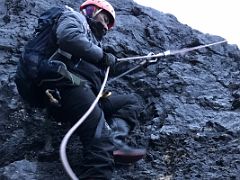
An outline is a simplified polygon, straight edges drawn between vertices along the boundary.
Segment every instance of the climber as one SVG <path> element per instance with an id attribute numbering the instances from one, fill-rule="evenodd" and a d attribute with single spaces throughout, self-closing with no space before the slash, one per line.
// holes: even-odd
<path id="1" fill-rule="evenodd" d="M 101 86 L 105 71 L 107 67 L 114 69 L 116 65 L 116 57 L 112 54 L 103 51 L 100 43 L 105 34 L 115 25 L 115 12 L 111 4 L 104 0 L 86 0 L 80 7 L 80 12 L 75 11 L 68 7 L 64 9 L 57 19 L 55 28 L 52 28 L 52 33 L 56 39 L 57 49 L 53 54 L 48 53 L 48 56 L 39 56 L 43 51 L 39 53 L 37 49 L 28 53 L 26 47 L 17 70 L 15 81 L 20 95 L 26 100 L 32 101 L 30 93 L 38 93 L 37 96 L 48 109 L 49 113 L 57 120 L 74 124 L 79 120 L 91 105 L 95 98 Z M 138 106 L 137 105 L 137 99 L 133 94 L 125 95 L 109 95 L 102 98 L 98 104 L 77 131 L 84 148 L 84 152 L 80 178 L 105 179 L 110 179 L 113 171 L 114 163 L 133 163 L 140 159 L 146 154 L 146 150 L 141 148 L 134 148 L 126 144 L 125 139 L 138 122 L 137 117 Z M 49 105 L 49 97 L 58 100 L 53 102 L 58 105 Z M 50 51 L 55 46 L 53 45 L 45 49 Z M 36 68 L 28 67 L 30 61 L 31 66 L 35 65 Z M 28 73 L 36 71 L 37 67 L 37 73 Z M 41 60 L 46 57 L 48 60 Z M 48 45 L 53 42 L 48 41 Z M 54 17 L 57 17 L 55 12 Z"/>

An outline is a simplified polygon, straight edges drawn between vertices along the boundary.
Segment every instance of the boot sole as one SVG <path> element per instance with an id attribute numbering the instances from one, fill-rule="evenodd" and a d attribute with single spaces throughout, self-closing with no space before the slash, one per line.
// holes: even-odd
<path id="1" fill-rule="evenodd" d="M 138 152 L 136 153 L 131 153 L 125 152 L 118 150 L 117 150 L 113 152 L 113 155 L 115 163 L 122 165 L 130 165 L 138 161 L 143 158 L 146 154 L 146 150 L 138 150 Z"/>

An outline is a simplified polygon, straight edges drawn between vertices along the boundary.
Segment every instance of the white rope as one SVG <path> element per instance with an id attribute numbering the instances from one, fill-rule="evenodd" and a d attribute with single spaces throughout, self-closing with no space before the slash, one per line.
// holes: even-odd
<path id="1" fill-rule="evenodd" d="M 104 80 L 100 90 L 96 98 L 92 104 L 86 112 L 78 121 L 67 133 L 64 137 L 61 143 L 60 148 L 60 154 L 61 160 L 65 169 L 67 173 L 70 177 L 73 180 L 78 180 L 77 176 L 75 174 L 71 168 L 69 163 L 68 160 L 66 153 L 66 147 L 69 139 L 76 129 L 80 126 L 93 110 L 101 97 L 104 88 L 106 84 L 109 72 L 110 67 L 108 67 L 106 71 Z"/>
<path id="2" fill-rule="evenodd" d="M 219 44 L 227 42 L 228 41 L 224 40 L 222 41 L 221 41 L 205 45 L 202 45 L 190 48 L 185 48 L 178 50 L 168 50 L 164 52 L 161 52 L 157 54 L 149 56 L 149 55 L 142 56 L 130 57 L 117 59 L 118 62 L 123 61 L 137 60 L 142 59 L 149 59 L 163 57 L 171 55 L 179 54 L 184 53 L 191 51 L 200 49 L 208 47 Z"/>

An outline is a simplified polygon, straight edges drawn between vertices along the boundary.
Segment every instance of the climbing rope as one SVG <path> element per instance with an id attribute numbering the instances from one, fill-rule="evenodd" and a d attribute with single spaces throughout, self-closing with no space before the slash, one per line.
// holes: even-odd
<path id="1" fill-rule="evenodd" d="M 139 60 L 143 60 L 134 67 L 126 71 L 112 79 L 107 82 L 110 83 L 118 79 L 143 66 L 146 64 L 156 63 L 159 59 L 160 57 L 164 57 L 179 54 L 184 54 L 184 53 L 192 51 L 197 50 L 208 47 L 215 45 L 220 44 L 227 42 L 228 41 L 225 40 L 221 41 L 205 45 L 202 45 L 190 48 L 185 48 L 178 50 L 168 50 L 164 52 L 158 53 L 159 54 L 149 53 L 148 55 L 144 56 L 140 56 L 132 57 L 117 59 L 118 62 L 124 61 Z"/>
<path id="2" fill-rule="evenodd" d="M 103 93 L 103 90 L 106 84 L 109 73 L 110 67 L 108 67 L 106 71 L 104 80 L 100 90 L 96 98 L 89 108 L 86 112 L 78 121 L 67 133 L 64 137 L 61 143 L 60 148 L 60 154 L 61 160 L 65 169 L 67 173 L 71 178 L 73 180 L 78 180 L 77 176 L 75 174 L 71 168 L 70 163 L 69 165 L 68 159 L 66 153 L 66 147 L 69 140 L 72 135 L 76 130 L 84 121 L 89 115 L 93 110 L 101 97 L 102 97 Z"/>
<path id="3" fill-rule="evenodd" d="M 224 41 L 219 41 L 217 42 L 204 45 L 202 45 L 194 47 L 189 48 L 185 48 L 178 50 L 167 50 L 167 51 L 156 54 L 143 56 L 139 56 L 133 57 L 123 58 L 117 59 L 118 62 L 125 61 L 135 60 L 144 59 L 152 59 L 156 58 L 169 56 L 171 55 L 182 54 L 187 52 L 196 50 L 208 47 L 215 45 L 220 44 L 227 42 L 227 40 L 222 40 Z"/>

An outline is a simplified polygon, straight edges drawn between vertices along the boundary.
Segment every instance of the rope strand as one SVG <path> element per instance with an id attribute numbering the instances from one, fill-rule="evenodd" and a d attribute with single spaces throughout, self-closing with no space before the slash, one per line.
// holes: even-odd
<path id="1" fill-rule="evenodd" d="M 104 80 L 100 90 L 96 98 L 89 108 L 86 112 L 78 121 L 67 133 L 64 137 L 61 143 L 60 148 L 60 155 L 62 163 L 67 173 L 70 177 L 73 180 L 78 180 L 77 176 L 75 174 L 71 168 L 70 163 L 69 165 L 68 159 L 66 153 L 66 147 L 69 140 L 72 135 L 76 130 L 84 121 L 90 114 L 93 110 L 101 97 L 102 94 L 107 81 L 108 76 L 110 68 L 109 66 L 106 71 Z"/>

